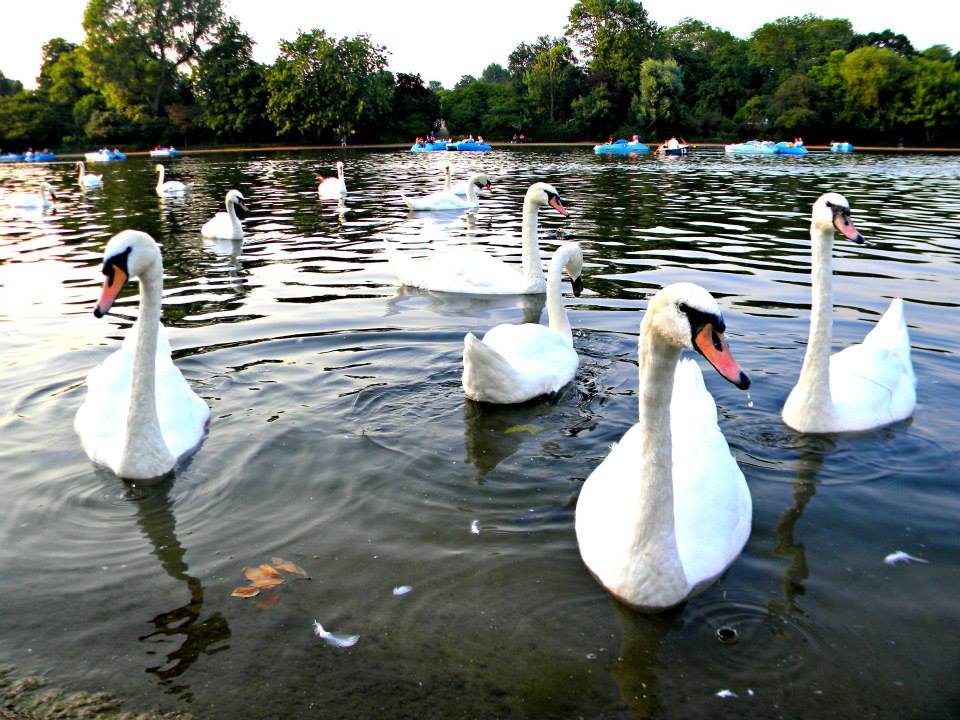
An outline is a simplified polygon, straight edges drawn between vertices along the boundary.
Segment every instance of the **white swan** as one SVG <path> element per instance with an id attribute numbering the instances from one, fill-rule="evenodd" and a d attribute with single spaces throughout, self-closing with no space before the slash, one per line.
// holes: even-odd
<path id="1" fill-rule="evenodd" d="M 101 188 L 103 175 L 100 175 L 86 172 L 84 161 L 81 160 L 76 163 L 78 170 L 78 184 L 83 189 Z"/>
<path id="2" fill-rule="evenodd" d="M 162 197 L 174 195 L 183 195 L 189 191 L 190 186 L 180 181 L 173 180 L 165 181 L 165 168 L 163 164 L 156 164 L 155 169 L 158 176 L 156 188 L 156 192 L 158 196 Z"/>
<path id="3" fill-rule="evenodd" d="M 6 200 L 9 205 L 13 207 L 27 209 L 44 209 L 52 207 L 56 202 L 56 195 L 53 186 L 47 182 L 43 182 L 39 193 L 28 193 L 22 192 L 12 193 L 6 196 Z"/>
<path id="4" fill-rule="evenodd" d="M 150 236 L 142 232 L 125 229 L 113 237 L 105 247 L 103 272 L 106 277 L 102 294 L 94 312 L 100 318 L 108 311 L 128 278 L 140 280 L 140 310 L 138 320 L 120 348 L 90 372 L 87 378 L 87 395 L 76 415 L 74 425 L 85 451 L 93 462 L 107 467 L 120 477 L 134 479 L 156 478 L 171 471 L 180 457 L 197 447 L 202 441 L 210 409 L 191 389 L 172 361 L 169 346 L 160 320 L 163 273 L 160 249 Z"/>
<path id="5" fill-rule="evenodd" d="M 485 174 L 479 173 L 470 177 L 467 184 L 465 200 L 452 191 L 446 190 L 434 193 L 418 198 L 409 198 L 401 193 L 401 197 L 409 209 L 418 211 L 459 210 L 475 208 L 479 206 L 479 199 L 477 193 L 477 187 L 488 190 L 492 189 L 492 185 Z"/>
<path id="6" fill-rule="evenodd" d="M 464 338 L 462 386 L 466 395 L 471 400 L 505 404 L 518 403 L 559 390 L 573 379 L 580 360 L 574 348 L 571 329 L 561 294 L 561 280 L 564 269 L 571 276 L 574 295 L 579 296 L 582 290 L 583 253 L 578 243 L 567 243 L 559 247 L 550 262 L 547 278 L 546 301 L 549 327 L 534 323 L 498 325 L 487 332 L 481 342 L 470 332 Z"/>
<path id="7" fill-rule="evenodd" d="M 321 181 L 318 186 L 318 195 L 321 199 L 338 200 L 347 197 L 347 191 L 344 178 L 344 165 L 342 161 L 337 161 L 336 165 L 337 173 L 337 178 L 330 177 L 326 178 L 319 174 L 317 178 Z"/>
<path id="8" fill-rule="evenodd" d="M 398 252 L 390 242 L 386 244 L 387 257 L 391 267 L 398 277 L 401 284 L 432 291 L 483 294 L 518 294 L 543 293 L 546 288 L 538 242 L 538 217 L 540 208 L 551 206 L 563 215 L 568 215 L 554 187 L 546 183 L 533 183 L 526 193 L 523 208 L 522 241 L 522 267 L 518 270 L 514 265 L 508 264 L 475 248 L 451 247 L 432 252 L 428 258 L 414 259 L 405 253 Z"/>
<path id="9" fill-rule="evenodd" d="M 244 233 L 242 223 L 237 213 L 246 211 L 243 203 L 245 198 L 238 190 L 229 190 L 225 197 L 226 212 L 219 212 L 202 226 L 201 233 L 204 237 L 216 239 L 233 240 L 243 239 Z"/>
<path id="10" fill-rule="evenodd" d="M 683 348 L 698 350 L 724 378 L 745 390 L 751 382 L 733 359 L 723 335 L 725 327 L 718 304 L 705 289 L 690 283 L 677 283 L 664 288 L 652 298 L 640 326 L 639 353 L 639 419 L 584 483 L 577 503 L 575 527 L 581 555 L 588 569 L 610 593 L 628 605 L 644 610 L 660 610 L 679 604 L 717 579 L 739 554 L 750 534 L 753 505 L 747 484 L 717 424 L 716 404 L 704 385 L 702 373 L 694 359 L 679 359 Z"/>
<path id="11" fill-rule="evenodd" d="M 468 193 L 469 181 L 460 181 L 454 184 L 451 183 L 451 171 L 449 163 L 445 163 L 444 168 L 445 181 L 444 186 L 444 191 L 449 193 L 450 192 L 459 196 L 466 196 Z"/>
<path id="12" fill-rule="evenodd" d="M 827 192 L 814 203 L 811 220 L 812 262 L 812 301 L 809 339 L 799 379 L 787 399 L 782 412 L 784 423 L 800 432 L 813 433 L 864 431 L 911 417 L 916 404 L 916 381 L 911 361 L 911 348 L 901 298 L 893 299 L 885 313 L 861 344 L 853 345 L 831 357 L 833 299 L 832 294 L 832 248 L 835 228 L 852 241 L 863 242 L 851 222 L 849 202 L 842 195 Z"/>

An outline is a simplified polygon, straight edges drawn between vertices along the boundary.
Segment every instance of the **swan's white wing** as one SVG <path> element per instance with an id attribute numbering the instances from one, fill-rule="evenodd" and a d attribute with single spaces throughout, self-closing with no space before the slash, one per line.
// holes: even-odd
<path id="1" fill-rule="evenodd" d="M 230 217 L 227 212 L 221 211 L 203 225 L 200 233 L 205 237 L 217 239 L 234 239 L 236 234 Z"/>
<path id="2" fill-rule="evenodd" d="M 735 560 L 749 537 L 752 520 L 752 500 L 743 474 L 738 466 L 718 425 L 716 404 L 704 384 L 702 372 L 694 359 L 684 358 L 677 365 L 671 402 L 671 421 L 675 524 L 678 551 L 689 583 L 693 586 L 707 584 L 717 577 Z"/>
<path id="3" fill-rule="evenodd" d="M 472 203 L 461 198 L 455 193 L 446 191 L 441 191 L 417 198 L 413 198 L 402 195 L 403 200 L 409 209 L 421 211 L 432 210 L 455 210 L 475 207 L 478 203 Z"/>
<path id="4" fill-rule="evenodd" d="M 318 185 L 318 195 L 324 199 L 337 199 L 342 197 L 346 197 L 347 193 L 345 183 L 338 178 L 330 177 L 332 178 L 326 178 Z"/>
<path id="5" fill-rule="evenodd" d="M 517 268 L 474 248 L 452 247 L 433 251 L 424 258 L 414 258 L 406 253 L 398 251 L 391 243 L 386 243 L 387 255 L 391 268 L 397 276 L 401 284 L 431 291 L 477 294 L 524 294 L 530 292 L 529 286 Z"/>

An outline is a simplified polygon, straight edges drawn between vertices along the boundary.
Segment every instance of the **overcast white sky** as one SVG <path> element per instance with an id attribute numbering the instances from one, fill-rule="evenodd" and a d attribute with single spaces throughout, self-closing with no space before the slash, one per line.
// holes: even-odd
<path id="1" fill-rule="evenodd" d="M 468 3 L 450 3 L 355 0 L 223 0 L 228 12 L 238 17 L 245 31 L 256 40 L 256 59 L 271 63 L 276 56 L 278 40 L 294 38 L 298 29 L 322 28 L 337 37 L 365 32 L 390 51 L 390 70 L 418 73 L 426 80 L 439 80 L 449 88 L 464 74 L 479 75 L 490 61 L 506 65 L 508 54 L 522 41 L 532 41 L 540 34 L 561 35 L 573 0 L 480 0 Z M 744 38 L 766 22 L 782 17 L 812 13 L 825 17 L 842 17 L 852 21 L 855 31 L 863 33 L 886 29 L 905 34 L 919 50 L 941 43 L 960 50 L 960 3 L 955 0 L 914 0 L 908 4 L 883 0 L 767 0 L 762 3 L 710 0 L 650 0 L 643 3 L 653 21 L 670 26 L 685 17 L 694 17 Z M 1 0 L 3 36 L 0 46 L 0 71 L 32 88 L 39 69 L 42 45 L 50 38 L 59 36 L 78 43 L 84 39 L 81 23 L 86 0 Z"/>

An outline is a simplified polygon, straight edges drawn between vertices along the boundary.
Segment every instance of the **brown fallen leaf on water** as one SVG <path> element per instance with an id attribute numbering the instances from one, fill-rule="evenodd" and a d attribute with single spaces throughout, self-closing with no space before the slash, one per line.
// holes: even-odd
<path id="1" fill-rule="evenodd" d="M 247 567 L 243 569 L 243 574 L 250 582 L 253 587 L 264 589 L 270 588 L 283 583 L 284 579 L 280 574 L 271 567 L 266 565 L 262 565 L 255 568 Z"/>
<path id="2" fill-rule="evenodd" d="M 253 586 L 248 586 L 246 587 L 239 587 L 233 590 L 230 597 L 248 598 L 256 596 L 260 593 L 260 589 Z"/>
<path id="3" fill-rule="evenodd" d="M 304 569 L 298 565 L 275 556 L 271 561 L 274 568 L 293 574 L 296 574 L 309 579 L 309 577 Z"/>

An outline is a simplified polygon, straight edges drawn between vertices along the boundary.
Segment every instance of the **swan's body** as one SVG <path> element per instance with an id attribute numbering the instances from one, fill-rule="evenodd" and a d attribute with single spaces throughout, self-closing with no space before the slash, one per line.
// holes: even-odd
<path id="1" fill-rule="evenodd" d="M 317 176 L 321 181 L 318 186 L 318 195 L 320 199 L 335 200 L 346 198 L 347 194 L 347 190 L 344 178 L 344 165 L 342 161 L 336 162 L 337 173 L 337 177 L 324 178 L 321 176 Z"/>
<path id="2" fill-rule="evenodd" d="M 832 247 L 835 227 L 852 240 L 862 241 L 849 219 L 849 205 L 844 196 L 829 192 L 814 204 L 811 226 L 813 278 L 810 335 L 799 379 L 786 401 L 782 414 L 785 423 L 800 432 L 821 433 L 864 431 L 911 417 L 916 403 L 916 381 L 912 366 L 910 342 L 901 298 L 894 298 L 883 316 L 862 342 L 831 356 L 832 332 Z"/>
<path id="3" fill-rule="evenodd" d="M 575 526 L 581 555 L 586 566 L 611 594 L 630 606 L 647 610 L 660 610 L 679 604 L 717 579 L 739 554 L 749 537 L 752 518 L 752 503 L 748 487 L 717 424 L 716 406 L 695 360 L 679 359 L 682 348 L 696 348 L 725 378 L 745 390 L 750 380 L 737 366 L 723 338 L 724 325 L 718 305 L 704 289 L 689 283 L 678 283 L 664 288 L 651 300 L 641 325 L 639 348 L 639 420 L 584 482 L 577 504 Z"/>
<path id="4" fill-rule="evenodd" d="M 8 204 L 13 207 L 25 209 L 44 209 L 52 207 L 56 201 L 56 195 L 52 186 L 46 182 L 42 182 L 40 193 L 29 193 L 19 192 L 10 194 L 6 198 Z"/>
<path id="5" fill-rule="evenodd" d="M 418 198 L 409 198 L 401 194 L 403 200 L 409 209 L 417 211 L 428 211 L 457 210 L 471 209 L 479 207 L 479 198 L 477 194 L 477 187 L 490 190 L 491 184 L 484 174 L 475 174 L 468 180 L 466 188 L 466 200 L 451 190 L 437 192 Z M 447 184 L 449 187 L 449 168 L 447 168 Z"/>
<path id="6" fill-rule="evenodd" d="M 100 175 L 86 172 L 84 161 L 77 161 L 78 175 L 78 184 L 83 189 L 92 189 L 101 187 L 103 175 Z"/>
<path id="7" fill-rule="evenodd" d="M 400 284 L 433 291 L 481 294 L 525 294 L 546 292 L 546 282 L 543 272 L 537 236 L 539 209 L 550 205 L 563 215 L 567 214 L 555 189 L 546 183 L 534 183 L 526 193 L 523 209 L 522 242 L 523 249 L 522 266 L 519 270 L 514 266 L 476 249 L 464 248 L 446 248 L 432 252 L 428 258 L 415 259 L 387 244 L 387 256 L 392 269 L 399 278 Z"/>
<path id="8" fill-rule="evenodd" d="M 155 168 L 158 178 L 156 188 L 157 195 L 161 197 L 170 196 L 178 196 L 186 194 L 189 190 L 189 186 L 181 181 L 171 180 L 165 181 L 165 169 L 163 164 L 157 164 Z"/>
<path id="9" fill-rule="evenodd" d="M 581 274 L 583 261 L 581 249 L 576 243 L 561 245 L 551 260 L 547 280 L 547 308 L 549 327 L 532 323 L 498 325 L 487 332 L 481 342 L 471 332 L 465 336 L 464 343 L 462 384 L 467 397 L 473 400 L 505 404 L 518 403 L 559 390 L 573 379 L 580 360 L 574 348 L 571 329 L 561 294 L 561 277 L 565 268 L 573 281 L 574 294 L 579 295 L 582 288 Z"/>
<path id="10" fill-rule="evenodd" d="M 160 318 L 162 289 L 162 261 L 159 249 L 150 236 L 138 231 L 125 230 L 113 237 L 105 250 L 104 291 L 94 313 L 99 317 L 107 312 L 128 276 L 139 278 L 141 289 L 140 312 L 138 320 L 120 348 L 89 373 L 87 380 L 87 395 L 75 418 L 75 428 L 89 457 L 96 463 L 107 467 L 122 478 L 147 479 L 162 476 L 173 469 L 178 459 L 198 446 L 202 441 L 210 409 L 191 389 L 173 362 Z"/>
<path id="11" fill-rule="evenodd" d="M 242 211 L 245 209 L 243 204 L 244 198 L 238 190 L 229 190 L 225 197 L 226 212 L 219 212 L 202 226 L 201 233 L 204 237 L 216 239 L 231 240 L 238 240 L 243 239 L 244 233 L 241 221 L 237 214 L 238 209 Z"/>

